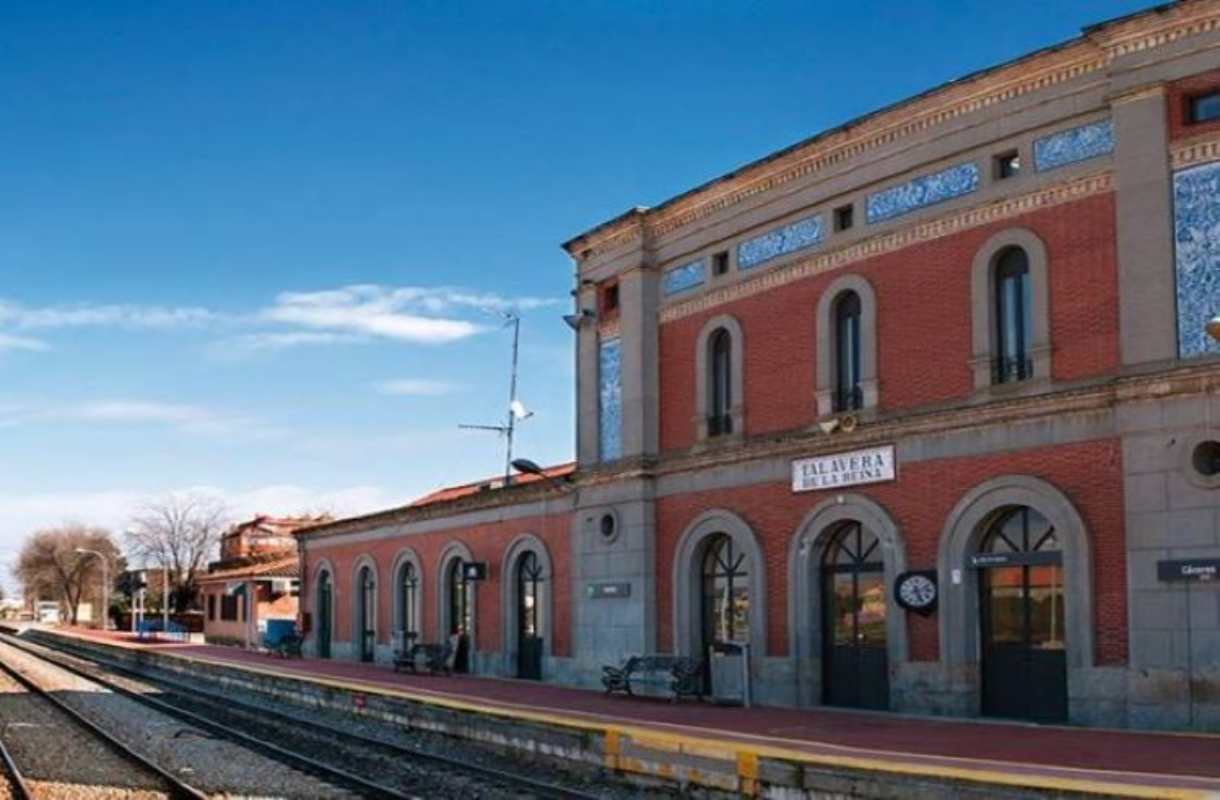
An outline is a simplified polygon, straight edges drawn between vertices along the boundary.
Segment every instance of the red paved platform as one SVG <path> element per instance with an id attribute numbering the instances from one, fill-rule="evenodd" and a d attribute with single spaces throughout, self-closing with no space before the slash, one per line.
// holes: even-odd
<path id="1" fill-rule="evenodd" d="M 736 708 L 689 701 L 673 704 L 667 701 L 604 695 L 599 692 L 509 679 L 400 675 L 383 666 L 319 659 L 286 660 L 229 647 L 164 643 L 158 650 L 310 677 L 322 677 L 482 705 L 495 712 L 543 713 L 607 725 L 632 725 L 676 735 L 781 748 L 811 754 L 878 760 L 892 764 L 968 769 L 1152 788 L 1201 790 L 1200 797 L 1220 797 L 1220 735 L 1118 731 L 987 721 L 956 720 L 832 709 Z M 72 631 L 73 635 L 107 640 L 120 646 L 145 647 L 126 634 Z"/>

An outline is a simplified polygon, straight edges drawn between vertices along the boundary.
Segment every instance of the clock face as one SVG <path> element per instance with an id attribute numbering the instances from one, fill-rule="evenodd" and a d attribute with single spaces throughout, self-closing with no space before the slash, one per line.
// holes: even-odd
<path id="1" fill-rule="evenodd" d="M 902 604 L 911 610 L 925 610 L 931 608 L 936 601 L 937 593 L 937 587 L 934 579 L 925 574 L 917 573 L 912 573 L 903 576 L 898 585 L 898 597 Z"/>

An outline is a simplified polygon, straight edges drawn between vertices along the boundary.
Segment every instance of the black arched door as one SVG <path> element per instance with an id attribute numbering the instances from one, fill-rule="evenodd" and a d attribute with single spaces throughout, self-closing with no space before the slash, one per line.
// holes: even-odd
<path id="1" fill-rule="evenodd" d="M 359 653 L 361 662 L 373 662 L 375 653 L 375 624 L 374 620 L 376 597 L 376 589 L 375 580 L 371 568 L 366 566 L 360 570 L 359 579 L 359 607 L 358 611 L 359 629 Z"/>
<path id="2" fill-rule="evenodd" d="M 518 560 L 516 573 L 517 583 L 517 674 L 520 678 L 540 680 L 542 675 L 543 640 L 541 636 L 541 595 L 542 567 L 535 553 L 530 551 L 522 554 Z"/>
<path id="3" fill-rule="evenodd" d="M 875 709 L 888 709 L 889 691 L 886 623 L 887 603 L 882 554 L 879 539 L 854 521 L 843 525 L 835 534 L 824 555 L 821 570 L 823 593 L 823 702 L 830 705 Z"/>
<path id="4" fill-rule="evenodd" d="M 450 561 L 447 580 L 448 594 L 450 635 L 454 642 L 454 672 L 463 673 L 469 672 L 471 642 L 470 637 L 473 625 L 473 609 L 470 596 L 473 585 L 466 580 L 461 559 L 455 558 Z"/>
<path id="5" fill-rule="evenodd" d="M 317 654 L 319 658 L 331 658 L 331 650 L 332 586 L 330 573 L 324 572 L 319 577 L 319 584 L 317 590 L 316 614 L 317 620 Z"/>
<path id="6" fill-rule="evenodd" d="M 1062 553 L 1055 529 L 1044 516 L 1025 506 L 1003 512 L 991 525 L 972 561 L 979 568 L 981 653 L 982 659 L 982 714 L 1047 722 L 1066 722 L 1068 710 Z"/>

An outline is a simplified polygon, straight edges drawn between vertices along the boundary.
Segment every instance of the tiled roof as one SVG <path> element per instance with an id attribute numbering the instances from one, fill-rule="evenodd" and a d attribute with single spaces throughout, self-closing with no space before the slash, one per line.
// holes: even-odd
<path id="1" fill-rule="evenodd" d="M 278 553 L 244 560 L 248 563 L 234 565 L 206 573 L 199 578 L 200 583 L 235 580 L 246 578 L 299 578 L 300 572 L 299 558 L 295 550 L 287 553 Z"/>
<path id="2" fill-rule="evenodd" d="M 410 503 L 408 507 L 420 507 L 454 500 L 481 492 L 503 488 L 504 480 L 502 475 L 494 478 L 489 478 L 465 484 L 442 488 Z M 544 475 L 552 480 L 561 480 L 575 471 L 575 463 L 569 463 L 543 468 Z M 522 485 L 544 480 L 537 475 L 522 473 L 513 476 L 513 485 Z"/>

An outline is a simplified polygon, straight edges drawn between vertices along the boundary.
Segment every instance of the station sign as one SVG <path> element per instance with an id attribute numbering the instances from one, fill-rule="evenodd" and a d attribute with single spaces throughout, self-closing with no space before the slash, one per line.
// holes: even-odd
<path id="1" fill-rule="evenodd" d="M 1186 559 L 1184 560 L 1162 560 L 1157 562 L 1157 572 L 1158 580 L 1166 582 L 1202 582 L 1220 579 L 1220 559 Z"/>
<path id="2" fill-rule="evenodd" d="M 590 584 L 587 588 L 588 596 L 592 599 L 600 599 L 623 598 L 629 597 L 631 593 L 631 582 L 603 582 Z"/>
<path id="3" fill-rule="evenodd" d="M 894 480 L 896 476 L 895 454 L 893 445 L 882 446 L 796 460 L 792 462 L 792 492 L 801 492 L 834 489 L 849 486 Z"/>

